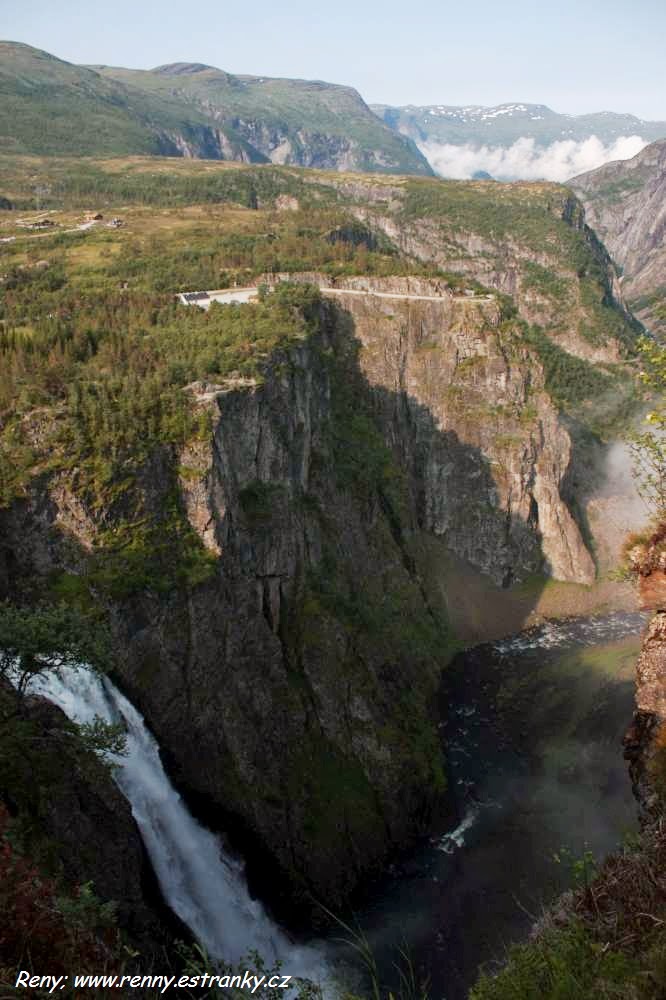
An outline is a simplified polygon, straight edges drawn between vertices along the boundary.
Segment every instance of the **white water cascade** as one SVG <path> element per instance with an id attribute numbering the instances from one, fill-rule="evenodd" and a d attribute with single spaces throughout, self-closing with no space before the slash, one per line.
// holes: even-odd
<path id="1" fill-rule="evenodd" d="M 252 950 L 260 954 L 268 967 L 280 960 L 284 973 L 321 982 L 327 977 L 326 963 L 315 947 L 295 945 L 271 919 L 260 903 L 250 897 L 244 876 L 242 863 L 228 854 L 218 838 L 194 820 L 164 771 L 156 741 L 148 731 L 141 715 L 107 678 L 102 678 L 86 669 L 66 668 L 58 676 L 51 674 L 35 679 L 30 692 L 42 695 L 60 707 L 72 721 L 80 723 L 93 722 L 96 716 L 109 723 L 122 722 L 126 729 L 126 755 L 115 757 L 115 779 L 130 804 L 167 903 L 187 926 L 212 958 L 236 964 Z"/>

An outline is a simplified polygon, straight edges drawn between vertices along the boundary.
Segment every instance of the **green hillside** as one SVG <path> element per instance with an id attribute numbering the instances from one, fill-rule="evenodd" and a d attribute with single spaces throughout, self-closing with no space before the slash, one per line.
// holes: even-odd
<path id="1" fill-rule="evenodd" d="M 249 142 L 274 161 L 321 167 L 330 166 L 330 148 L 340 144 L 352 143 L 352 149 L 340 148 L 348 168 L 429 174 L 430 170 L 410 140 L 406 140 L 380 122 L 353 88 L 316 81 L 281 79 L 251 76 L 235 76 L 213 67 L 189 63 L 175 63 L 147 71 L 107 67 L 93 67 L 106 78 L 165 99 L 178 100 L 237 130 Z M 277 157 L 271 155 L 280 146 Z"/>
<path id="2" fill-rule="evenodd" d="M 102 77 L 91 70 L 73 65 L 29 46 L 11 42 L 0 42 L 0 148 L 4 152 L 79 155 L 93 154 L 102 155 L 139 153 L 156 154 L 178 153 L 171 136 L 180 135 L 196 141 L 197 132 L 210 125 L 202 115 L 171 102 L 147 95 Z"/>
<path id="3" fill-rule="evenodd" d="M 353 89 L 315 82 L 236 77 L 200 64 L 175 64 L 152 72 L 76 66 L 27 45 L 0 41 L 0 152 L 74 156 L 147 154 L 256 162 L 270 161 L 327 168 L 429 174 L 431 169 L 411 141 L 400 136 L 378 120 Z"/>

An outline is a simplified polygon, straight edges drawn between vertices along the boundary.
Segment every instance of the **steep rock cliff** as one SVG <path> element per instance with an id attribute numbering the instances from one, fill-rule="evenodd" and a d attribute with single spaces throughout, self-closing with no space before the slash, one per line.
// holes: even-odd
<path id="1" fill-rule="evenodd" d="M 365 404 L 352 340 L 338 328 L 339 316 L 325 315 L 320 340 L 297 347 L 276 362 L 264 383 L 191 388 L 196 403 L 211 410 L 213 436 L 209 445 L 194 445 L 179 459 L 185 506 L 206 545 L 221 555 L 214 578 L 186 593 L 145 591 L 113 606 L 123 684 L 145 713 L 181 784 L 213 811 L 250 832 L 260 853 L 272 857 L 274 884 L 282 873 L 297 893 L 310 892 L 337 905 L 369 870 L 422 829 L 445 787 L 438 745 L 427 707 L 447 639 L 436 599 L 430 602 L 419 574 L 409 509 L 401 510 L 400 476 Z M 15 575 L 45 575 L 59 568 L 81 574 L 96 538 L 117 512 L 94 510 L 57 481 L 11 510 L 2 525 Z M 145 513 L 156 517 L 174 486 L 168 456 L 156 454 L 139 477 Z"/>
<path id="2" fill-rule="evenodd" d="M 359 363 L 369 385 L 375 390 L 384 437 L 396 449 L 400 466 L 408 471 L 419 528 L 443 538 L 450 549 L 502 585 L 541 569 L 558 579 L 589 584 L 594 578 L 594 564 L 562 495 L 571 456 L 571 441 L 545 391 L 542 369 L 514 329 L 500 329 L 502 318 L 498 301 L 491 295 L 455 295 L 439 280 L 413 278 L 347 278 L 336 281 L 319 274 L 289 275 L 290 279 L 312 281 L 333 297 L 351 317 L 360 346 Z"/>
<path id="3" fill-rule="evenodd" d="M 192 442 L 177 458 L 164 448 L 153 453 L 136 478 L 134 516 L 158 522 L 177 490 L 188 521 L 215 562 L 213 575 L 186 590 L 151 586 L 111 600 L 92 568 L 103 533 L 124 513 L 124 499 L 101 509 L 73 490 L 71 477 L 36 482 L 29 497 L 2 514 L 6 575 L 20 586 L 61 573 L 85 579 L 110 607 L 119 649 L 118 676 L 156 734 L 179 784 L 205 809 L 210 820 L 243 834 L 245 849 L 270 863 L 272 879 L 303 900 L 310 894 L 338 906 L 368 873 L 425 828 L 444 791 L 442 764 L 429 704 L 449 643 L 432 535 L 504 584 L 543 568 L 564 579 L 590 582 L 594 566 L 561 493 L 571 444 L 543 387 L 542 369 L 518 333 L 500 325 L 500 310 L 492 296 L 468 300 L 441 289 L 433 300 L 401 299 L 407 290 L 438 293 L 438 284 L 407 279 L 360 279 L 357 294 L 320 304 L 316 334 L 270 359 L 261 379 L 230 379 L 218 385 L 196 382 L 188 388 L 193 405 L 208 415 L 211 435 Z"/>
<path id="4" fill-rule="evenodd" d="M 396 217 L 387 217 L 376 211 L 359 210 L 359 217 L 372 220 L 403 252 L 420 260 L 430 262 L 512 297 L 522 317 L 529 323 L 541 326 L 558 345 L 572 355 L 591 362 L 618 363 L 622 354 L 622 337 L 610 309 L 606 319 L 591 315 L 605 307 L 625 309 L 616 274 L 608 253 L 585 224 L 579 204 L 567 194 L 552 192 L 553 199 L 546 209 L 567 226 L 563 233 L 573 238 L 570 245 L 558 245 L 551 232 L 539 243 L 534 234 L 523 240 L 479 226 L 471 231 L 448 219 L 445 205 L 441 217 L 406 218 L 404 205 Z M 586 262 L 581 260 L 583 246 Z"/>

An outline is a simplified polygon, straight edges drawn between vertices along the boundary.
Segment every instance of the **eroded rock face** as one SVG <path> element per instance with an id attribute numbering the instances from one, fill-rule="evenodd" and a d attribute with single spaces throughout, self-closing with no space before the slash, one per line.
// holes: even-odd
<path id="1" fill-rule="evenodd" d="M 595 576 L 594 566 L 576 524 L 559 491 L 570 460 L 571 442 L 544 390 L 542 373 L 524 347 L 499 331 L 500 314 L 494 300 L 447 296 L 440 302 L 342 297 L 343 306 L 351 313 L 362 347 L 359 361 L 370 385 L 380 391 L 383 424 L 415 481 L 419 524 L 427 531 L 443 537 L 452 550 L 504 585 L 541 568 L 560 580 L 591 583 Z M 397 279 L 395 291 L 402 291 L 401 279 Z"/>
<path id="2" fill-rule="evenodd" d="M 322 305 L 318 333 L 272 361 L 262 382 L 189 386 L 194 404 L 210 410 L 213 439 L 193 444 L 177 457 L 157 451 L 136 478 L 147 516 L 157 516 L 174 486 L 168 470 L 175 465 L 185 514 L 205 547 L 218 559 L 213 577 L 186 592 L 159 593 L 148 588 L 111 606 L 123 685 L 151 725 L 179 785 L 206 808 L 209 821 L 242 833 L 245 851 L 269 862 L 270 885 L 288 886 L 292 898 L 312 895 L 339 906 L 366 875 L 426 828 L 445 791 L 439 744 L 428 706 L 447 652 L 442 596 L 433 580 L 428 541 L 434 535 L 499 582 L 508 583 L 545 566 L 559 578 L 589 582 L 594 566 L 560 491 L 572 446 L 543 388 L 543 372 L 524 344 L 500 329 L 497 302 L 486 296 L 469 300 L 420 281 L 406 289 L 406 279 L 363 279 L 353 294 Z M 62 480 L 53 480 L 2 516 L 5 556 L 25 573 L 84 572 L 92 538 L 119 513 L 89 509 Z M 437 293 L 432 301 L 389 296 L 429 292 Z"/>
<path id="3" fill-rule="evenodd" d="M 544 389 L 543 371 L 524 345 L 499 329 L 501 317 L 497 301 L 492 296 L 455 294 L 441 280 L 412 277 L 333 279 L 313 272 L 288 277 L 315 283 L 353 318 L 354 332 L 360 343 L 359 364 L 375 395 L 385 436 L 398 453 L 400 465 L 409 471 L 419 527 L 444 539 L 449 548 L 501 584 L 505 584 L 542 569 L 557 579 L 588 584 L 595 579 L 595 566 L 563 497 L 563 485 L 571 457 L 571 441 Z"/>
<path id="4" fill-rule="evenodd" d="M 204 125 L 191 125 L 183 127 L 181 131 L 174 130 L 159 132 L 157 138 L 160 155 L 179 156 L 190 159 L 232 160 L 244 163 L 255 163 L 268 162 L 268 158 L 247 144 L 237 139 L 231 139 L 222 129 Z"/>
<path id="5" fill-rule="evenodd" d="M 583 334 L 586 308 L 583 291 L 573 263 L 563 264 L 547 245 L 539 252 L 512 238 L 493 239 L 474 232 L 456 231 L 454 236 L 437 220 L 423 218 L 407 221 L 384 215 L 374 209 L 359 208 L 356 213 L 363 222 L 370 221 L 384 232 L 404 254 L 462 275 L 513 298 L 522 317 L 529 323 L 543 326 L 551 339 L 570 354 L 590 362 L 617 363 L 621 357 L 621 344 L 611 336 L 593 340 Z M 616 274 L 607 252 L 585 225 L 579 203 L 574 198 L 565 198 L 558 208 L 567 225 L 581 232 L 598 263 L 606 285 L 606 295 L 623 309 L 624 305 Z M 546 293 L 534 279 L 535 266 L 541 281 L 547 276 L 559 283 L 557 294 Z"/>
<path id="6" fill-rule="evenodd" d="M 639 712 L 655 714 L 660 720 L 666 720 L 666 612 L 660 611 L 654 617 L 650 623 L 637 664 L 637 681 L 636 704 Z"/>

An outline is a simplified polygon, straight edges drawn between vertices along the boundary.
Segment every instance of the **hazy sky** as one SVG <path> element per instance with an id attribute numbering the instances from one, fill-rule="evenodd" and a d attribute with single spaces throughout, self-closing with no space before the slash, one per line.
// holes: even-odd
<path id="1" fill-rule="evenodd" d="M 394 0 L 339 0 L 326 4 L 312 0 L 233 0 L 0 0 L 0 38 L 24 41 L 73 62 L 104 63 L 144 68 L 179 60 L 205 62 L 233 72 L 321 79 L 355 85 L 369 102 L 401 103 L 493 104 L 516 100 L 548 104 L 556 110 L 575 113 L 600 110 L 630 111 L 644 118 L 666 119 L 666 61 L 662 53 L 666 31 L 666 3 L 662 0 L 509 0 L 421 0 L 421 4 Z"/>

